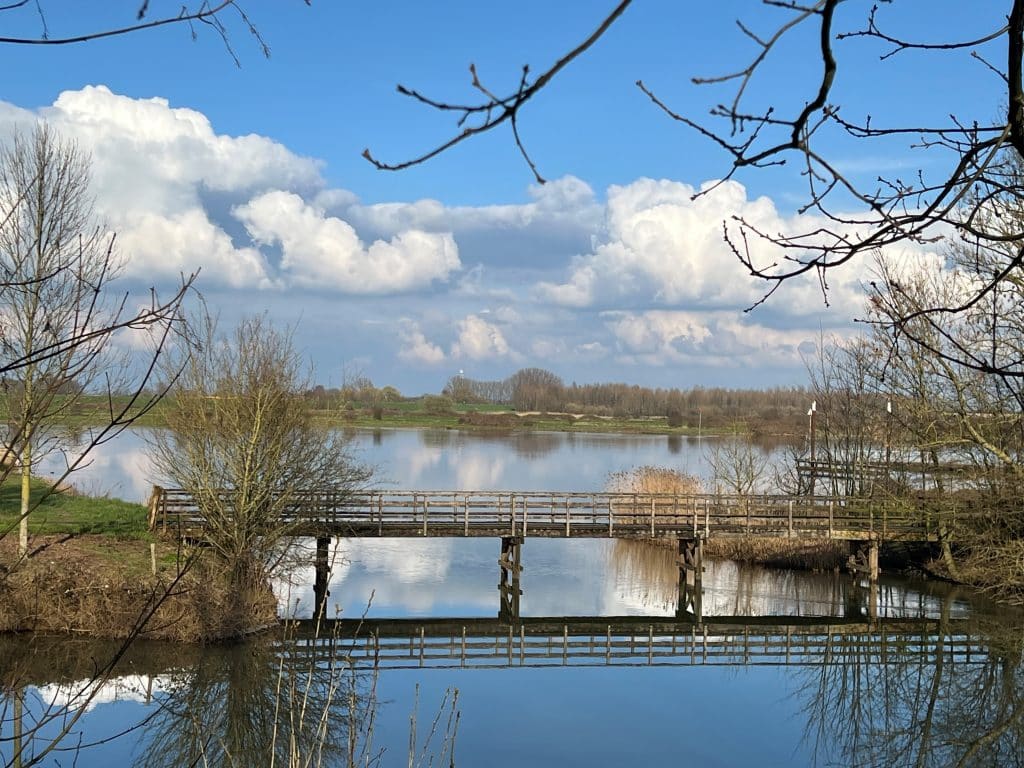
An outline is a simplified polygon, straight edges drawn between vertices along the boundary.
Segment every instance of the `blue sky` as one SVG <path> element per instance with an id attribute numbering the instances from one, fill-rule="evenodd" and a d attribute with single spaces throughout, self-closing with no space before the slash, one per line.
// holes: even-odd
<path id="1" fill-rule="evenodd" d="M 98 212 L 119 235 L 128 286 L 169 285 L 177 271 L 202 266 L 201 290 L 227 323 L 244 312 L 265 310 L 282 323 L 298 323 L 296 338 L 314 360 L 320 380 L 336 384 L 349 369 L 409 392 L 436 391 L 454 373 L 497 379 L 527 364 L 549 368 L 571 381 L 620 380 L 657 385 L 754 385 L 803 382 L 801 358 L 823 334 L 850 332 L 867 263 L 836 274 L 827 310 L 813 281 L 787 288 L 751 316 L 741 311 L 761 294 L 721 243 L 722 220 L 749 215 L 774 232 L 805 225 L 793 215 L 804 186 L 795 168 L 754 172 L 694 204 L 691 193 L 728 170 L 727 157 L 711 143 L 659 114 L 633 83 L 642 78 L 679 111 L 700 118 L 730 91 L 692 85 L 690 77 L 733 71 L 755 51 L 734 21 L 767 33 L 785 14 L 749 0 L 694 5 L 658 0 L 636 4 L 587 56 L 568 67 L 521 116 L 522 137 L 549 185 L 537 187 L 504 128 L 464 145 L 422 167 L 399 173 L 377 172 L 359 154 L 368 146 L 383 160 L 405 160 L 450 135 L 454 122 L 395 94 L 399 82 L 445 100 L 471 99 L 467 64 L 474 62 L 488 87 L 505 92 L 527 62 L 537 72 L 591 31 L 613 2 L 423 3 L 254 0 L 243 5 L 272 51 L 266 60 L 242 23 L 225 17 L 239 68 L 212 29 L 175 26 L 69 47 L 0 46 L 5 81 L 0 130 L 43 115 L 93 152 Z M 837 45 L 842 70 L 835 91 L 848 115 L 895 123 L 992 118 L 999 106 L 998 82 L 966 53 L 952 57 L 902 55 L 880 63 L 878 43 L 854 39 Z M 881 6 L 891 29 L 932 41 L 998 27 L 1004 3 L 939 1 L 927 6 L 905 2 Z M 751 87 L 751 107 L 802 105 L 815 72 L 811 29 L 796 32 Z M 822 145 L 857 179 L 940 171 L 944 159 L 892 143 L 863 147 L 837 136 Z M 138 2 L 53 2 L 42 2 L 50 37 L 130 23 Z M 5 15 L 5 34 L 39 34 L 40 18 L 31 6 Z M 840 26 L 861 27 L 870 3 L 845 3 Z M 151 13 L 176 6 L 153 1 Z M 981 52 L 999 60 L 999 47 Z"/>

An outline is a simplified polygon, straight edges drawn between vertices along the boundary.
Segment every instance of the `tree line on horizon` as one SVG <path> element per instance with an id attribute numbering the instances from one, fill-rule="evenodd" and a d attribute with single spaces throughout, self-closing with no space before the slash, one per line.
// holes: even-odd
<path id="1" fill-rule="evenodd" d="M 457 403 L 488 403 L 510 406 L 520 411 L 566 412 L 625 418 L 666 417 L 672 426 L 756 418 L 772 421 L 803 419 L 811 399 L 808 389 L 800 386 L 747 389 L 696 386 L 688 389 L 652 387 L 616 382 L 581 384 L 574 382 L 567 385 L 553 372 L 539 368 L 524 368 L 502 380 L 477 380 L 463 376 L 453 376 L 441 392 Z"/>

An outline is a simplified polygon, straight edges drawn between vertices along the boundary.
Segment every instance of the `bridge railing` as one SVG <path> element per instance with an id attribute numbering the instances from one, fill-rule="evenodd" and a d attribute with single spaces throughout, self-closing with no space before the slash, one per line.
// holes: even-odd
<path id="1" fill-rule="evenodd" d="M 294 524 L 304 535 L 403 536 L 518 536 L 574 537 L 755 536 L 801 538 L 932 539 L 937 531 L 937 515 L 905 502 L 816 496 L 576 492 L 448 491 L 402 491 L 376 490 L 349 492 L 328 489 L 291 493 L 280 519 Z M 190 535 L 200 535 L 207 519 L 192 495 L 182 490 L 155 488 L 150 501 L 150 527 Z M 230 492 L 222 491 L 220 507 L 230 509 Z M 951 509 L 945 512 L 947 519 L 957 513 Z"/>
<path id="2" fill-rule="evenodd" d="M 604 665 L 665 665 L 698 666 L 785 665 L 812 666 L 849 662 L 868 664 L 916 663 L 933 664 L 940 659 L 949 663 L 982 663 L 989 657 L 984 638 L 964 632 L 943 633 L 933 629 L 785 628 L 707 625 L 687 630 L 674 630 L 657 626 L 622 628 L 611 625 L 604 631 L 581 631 L 568 624 L 539 630 L 509 626 L 491 633 L 472 626 L 440 632 L 430 626 L 410 627 L 404 632 L 378 632 L 371 628 L 355 638 L 299 639 L 306 653 L 322 659 L 342 659 L 355 666 L 394 668 L 509 667 Z"/>

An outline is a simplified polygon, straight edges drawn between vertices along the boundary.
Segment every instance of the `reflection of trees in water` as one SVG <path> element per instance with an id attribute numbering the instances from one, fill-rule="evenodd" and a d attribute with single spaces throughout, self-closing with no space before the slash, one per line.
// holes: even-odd
<path id="1" fill-rule="evenodd" d="M 615 540 L 610 557 L 610 564 L 614 574 L 614 582 L 620 589 L 631 587 L 634 594 L 638 586 L 641 597 L 641 603 L 646 607 L 666 609 L 670 606 L 675 606 L 677 599 L 678 570 L 676 564 L 677 553 L 674 546 L 665 546 L 638 541 Z"/>
<path id="2" fill-rule="evenodd" d="M 850 578 L 832 572 L 827 574 L 768 569 L 726 561 L 705 561 L 704 580 L 704 616 L 727 615 L 845 615 L 850 585 Z M 678 571 L 675 541 L 656 543 L 640 541 L 616 540 L 611 552 L 611 563 L 618 585 L 639 585 L 647 598 L 643 601 L 645 605 L 675 605 L 677 599 Z"/>
<path id="3" fill-rule="evenodd" d="M 377 707 L 375 671 L 356 671 L 345 664 L 348 639 L 267 638 L 240 646 L 204 648 L 141 642 L 130 646 L 109 680 L 91 678 L 99 653 L 108 653 L 117 643 L 53 636 L 28 644 L 21 637 L 0 639 L 0 753 L 0 765 L 11 765 L 14 744 L 24 744 L 23 765 L 75 764 L 103 744 L 119 737 L 138 740 L 136 764 L 154 768 L 189 766 L 372 766 L 380 764 L 383 751 L 372 744 Z M 416 765 L 443 764 L 452 756 L 458 719 L 457 692 L 448 691 L 420 733 L 410 732 L 409 748 Z M 135 718 L 78 719 L 93 704 L 121 699 L 147 705 Z M 48 756 L 40 753 L 65 726 L 68 730 L 57 751 Z M 418 712 L 411 710 L 410 721 L 414 730 Z"/>
<path id="4" fill-rule="evenodd" d="M 848 575 L 831 571 L 825 573 L 768 568 L 722 560 L 705 560 L 703 610 L 704 616 L 803 616 L 868 617 L 868 600 L 873 598 L 868 589 L 862 588 Z M 616 540 L 611 550 L 610 561 L 619 590 L 641 596 L 641 603 L 652 608 L 665 608 L 676 605 L 678 581 L 676 544 L 674 540 L 660 542 Z M 882 580 L 873 596 L 878 617 L 913 618 L 938 618 L 945 609 L 952 618 L 963 618 L 971 609 L 950 585 L 937 582 L 912 582 L 902 579 Z"/>
<path id="5" fill-rule="evenodd" d="M 934 655 L 895 652 L 884 662 L 876 655 L 837 645 L 824 666 L 801 670 L 802 684 L 797 694 L 803 701 L 808 720 L 805 737 L 811 742 L 817 763 L 859 766 L 916 766 L 920 768 L 958 766 L 1018 766 L 1024 764 L 1024 639 L 1019 622 L 1014 625 L 987 622 L 983 628 L 972 622 L 978 643 L 972 645 L 975 664 L 966 664 L 965 629 L 949 622 L 950 609 L 946 607 L 935 636 L 936 648 Z M 955 594 L 951 594 L 945 604 L 951 607 Z"/>
<path id="6" fill-rule="evenodd" d="M 434 448 L 449 448 L 461 443 L 475 442 L 496 443 L 513 450 L 517 456 L 527 459 L 542 458 L 557 450 L 565 443 L 566 435 L 548 432 L 515 432 L 497 435 L 484 432 L 468 432 L 464 433 L 454 430 L 418 429 L 419 438 L 422 445 Z"/>
<path id="7" fill-rule="evenodd" d="M 537 432 L 522 432 L 511 435 L 514 450 L 519 457 L 529 459 L 542 458 L 557 450 L 563 442 L 563 436 L 557 433 Z"/>
<path id="8" fill-rule="evenodd" d="M 321 653 L 315 660 L 310 654 L 312 646 L 287 640 L 282 643 L 262 642 L 231 649 L 209 649 L 197 664 L 175 679 L 161 698 L 159 711 L 145 723 L 141 764 L 150 768 L 190 765 L 233 766 L 269 765 L 272 757 L 277 765 L 354 765 L 369 760 L 367 733 L 371 730 L 376 704 L 373 678 L 364 673 L 358 676 L 339 661 L 328 662 Z"/>
<path id="9" fill-rule="evenodd" d="M 434 429 L 420 429 L 416 431 L 423 446 L 432 447 L 447 447 L 451 445 L 455 439 L 460 436 L 458 432 L 454 430 Z"/>

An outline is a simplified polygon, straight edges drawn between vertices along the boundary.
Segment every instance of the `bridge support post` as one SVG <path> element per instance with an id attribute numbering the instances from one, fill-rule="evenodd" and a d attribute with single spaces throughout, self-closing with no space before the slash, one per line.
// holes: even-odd
<path id="1" fill-rule="evenodd" d="M 876 540 L 872 540 L 869 547 L 868 554 L 868 571 L 869 579 L 868 602 L 868 614 L 871 621 L 873 622 L 877 621 L 878 615 L 878 582 L 880 570 L 879 565 L 879 542 Z"/>
<path id="2" fill-rule="evenodd" d="M 521 554 L 523 538 L 516 536 L 501 537 L 501 552 L 498 562 L 500 571 L 499 592 L 499 620 L 514 622 L 518 621 L 520 616 L 520 600 L 522 593 L 520 582 L 522 569 Z"/>
<path id="3" fill-rule="evenodd" d="M 678 593 L 677 618 L 685 618 L 688 608 L 692 609 L 693 619 L 699 624 L 702 620 L 703 538 L 699 536 L 693 539 L 678 539 Z"/>
<path id="4" fill-rule="evenodd" d="M 322 618 L 327 596 L 330 594 L 328 588 L 330 572 L 329 551 L 331 541 L 330 537 L 316 537 L 316 544 L 314 594 L 314 618 Z"/>
<path id="5" fill-rule="evenodd" d="M 854 580 L 853 597 L 856 603 L 864 602 L 864 612 L 871 623 L 878 619 L 878 600 L 879 596 L 878 583 L 880 572 L 879 562 L 880 544 L 878 540 L 872 539 L 865 544 L 860 542 L 848 561 L 848 568 L 852 572 Z M 867 581 L 867 588 L 866 593 L 862 587 L 862 581 L 865 577 Z"/>
<path id="6" fill-rule="evenodd" d="M 870 582 L 876 584 L 879 577 L 879 542 L 873 539 L 870 543 L 868 551 L 868 570 Z"/>

